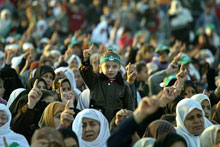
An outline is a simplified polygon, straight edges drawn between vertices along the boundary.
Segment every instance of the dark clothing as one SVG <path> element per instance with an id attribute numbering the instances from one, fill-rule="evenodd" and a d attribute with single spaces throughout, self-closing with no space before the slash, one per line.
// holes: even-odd
<path id="1" fill-rule="evenodd" d="M 145 82 L 136 81 L 135 84 L 136 89 L 139 91 L 141 97 L 144 97 L 149 95 L 149 87 L 146 83 L 145 85 Z"/>
<path id="2" fill-rule="evenodd" d="M 34 85 L 36 79 L 37 80 L 38 78 L 38 82 L 42 81 L 45 85 L 47 90 L 47 84 L 44 79 L 43 79 L 39 77 L 34 77 L 29 80 L 28 81 L 26 85 L 27 90 L 28 89 L 32 89 Z"/>
<path id="3" fill-rule="evenodd" d="M 102 8 L 101 7 L 97 8 L 92 5 L 90 5 L 86 13 L 86 18 L 88 22 L 88 25 L 94 25 L 98 24 L 100 20 L 100 16 L 102 15 Z"/>
<path id="4" fill-rule="evenodd" d="M 5 92 L 3 98 L 4 99 L 8 101 L 10 95 L 15 89 L 22 88 L 24 87 L 18 75 L 14 69 L 7 66 L 7 67 L 2 68 L 0 71 L 0 77 L 4 82 L 4 86 Z"/>
<path id="5" fill-rule="evenodd" d="M 90 90 L 90 108 L 101 109 L 103 113 L 108 120 L 110 122 L 118 110 L 123 109 L 134 110 L 134 106 L 133 99 L 131 96 L 131 92 L 128 84 L 125 82 L 120 73 L 117 74 L 114 81 L 113 80 L 109 80 L 104 74 L 97 74 L 94 72 L 92 67 L 89 62 L 85 63 L 82 63 L 82 64 L 79 70 L 82 77 L 84 81 Z"/>
<path id="6" fill-rule="evenodd" d="M 132 140 L 131 138 L 134 133 L 137 132 L 140 137 L 142 137 L 148 125 L 149 124 L 153 121 L 160 118 L 161 115 L 163 114 L 164 110 L 163 108 L 159 108 L 155 113 L 146 118 L 145 119 L 141 124 L 137 124 L 134 119 L 133 115 L 127 119 L 123 120 L 116 128 L 112 133 L 107 142 L 107 146 L 110 147 L 131 147 Z"/>

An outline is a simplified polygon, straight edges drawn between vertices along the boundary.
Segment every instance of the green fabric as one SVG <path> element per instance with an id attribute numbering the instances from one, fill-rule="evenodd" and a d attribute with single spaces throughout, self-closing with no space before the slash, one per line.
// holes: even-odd
<path id="1" fill-rule="evenodd" d="M 95 44 L 94 45 L 98 47 L 99 47 L 100 43 L 95 42 L 93 41 L 89 41 L 89 45 Z"/>
<path id="2" fill-rule="evenodd" d="M 169 48 L 167 46 L 163 45 L 159 45 L 155 50 L 156 53 L 162 51 L 169 51 Z"/>
<path id="3" fill-rule="evenodd" d="M 103 62 L 109 61 L 118 62 L 116 63 L 120 64 L 120 58 L 116 56 L 111 55 L 109 56 L 105 56 L 100 58 L 100 64 L 105 63 Z"/>
<path id="4" fill-rule="evenodd" d="M 12 143 L 7 147 L 20 147 L 20 145 L 18 143 L 14 142 Z"/>
<path id="5" fill-rule="evenodd" d="M 192 62 L 192 60 L 188 55 L 183 53 L 181 57 L 180 56 L 180 61 L 178 61 L 178 64 L 186 64 Z"/>
<path id="6" fill-rule="evenodd" d="M 169 84 L 171 80 L 177 79 L 175 74 L 172 74 L 168 76 L 164 79 L 164 87 L 167 87 Z"/>

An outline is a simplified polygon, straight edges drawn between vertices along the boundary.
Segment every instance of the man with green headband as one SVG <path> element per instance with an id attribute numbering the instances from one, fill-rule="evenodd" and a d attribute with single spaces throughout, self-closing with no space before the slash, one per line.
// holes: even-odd
<path id="1" fill-rule="evenodd" d="M 100 69 L 98 74 L 94 72 L 92 67 L 89 62 L 89 57 L 91 56 L 93 48 L 93 44 L 88 50 L 84 50 L 83 55 L 83 60 L 82 64 L 80 68 L 80 73 L 86 84 L 90 90 L 90 108 L 99 109 L 97 110 L 103 111 L 102 112 L 108 120 L 110 122 L 116 113 L 117 112 L 122 109 L 134 110 L 134 106 L 132 98 L 130 89 L 128 84 L 122 77 L 119 71 L 120 71 L 121 66 L 120 57 L 117 53 L 111 50 L 104 52 L 100 58 L 100 63 L 99 67 Z"/>

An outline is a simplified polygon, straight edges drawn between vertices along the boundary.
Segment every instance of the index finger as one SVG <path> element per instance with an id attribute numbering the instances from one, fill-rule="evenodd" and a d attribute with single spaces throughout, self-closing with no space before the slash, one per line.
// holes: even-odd
<path id="1" fill-rule="evenodd" d="M 5 137 L 3 137 L 4 147 L 8 147 L 8 145 Z"/>
<path id="2" fill-rule="evenodd" d="M 68 100 L 65 106 L 65 110 L 69 110 L 70 102 L 70 100 Z"/>
<path id="3" fill-rule="evenodd" d="M 33 86 L 33 89 L 37 88 L 38 80 L 39 79 L 36 79 Z"/>

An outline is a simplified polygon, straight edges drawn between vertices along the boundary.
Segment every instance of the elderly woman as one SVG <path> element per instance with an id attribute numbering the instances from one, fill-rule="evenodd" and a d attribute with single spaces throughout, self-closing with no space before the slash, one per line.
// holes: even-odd
<path id="1" fill-rule="evenodd" d="M 3 147 L 4 145 L 3 141 L 3 137 L 5 137 L 7 144 L 9 145 L 15 142 L 16 143 L 22 146 L 26 147 L 30 146 L 29 145 L 27 141 L 23 135 L 18 134 L 14 132 L 10 129 L 11 117 L 11 113 L 8 108 L 8 107 L 2 104 L 0 104 L 0 146 Z"/>
<path id="2" fill-rule="evenodd" d="M 212 125 L 212 123 L 206 118 L 203 110 L 201 106 L 197 101 L 190 99 L 182 99 L 177 105 L 176 112 L 176 116 L 177 126 L 176 128 L 177 134 L 181 135 L 186 141 L 187 142 L 187 146 L 194 147 L 199 147 L 200 145 L 200 136 L 204 130 L 206 128 Z"/>
<path id="3" fill-rule="evenodd" d="M 205 130 L 201 135 L 200 138 L 200 143 L 201 147 L 205 147 L 212 146 L 216 145 L 220 143 L 220 125 L 214 125 L 210 127 L 209 127 L 206 129 Z"/>
<path id="4" fill-rule="evenodd" d="M 207 119 L 210 119 L 211 113 L 211 104 L 208 96 L 203 94 L 197 94 L 193 96 L 192 95 L 191 99 L 195 100 L 200 103 L 202 107 L 204 112 Z"/>
<path id="5" fill-rule="evenodd" d="M 106 143 L 110 135 L 109 126 L 108 122 L 104 115 L 100 112 L 94 109 L 85 109 L 79 113 L 78 114 L 75 119 L 72 126 L 73 130 L 77 135 L 79 140 L 79 146 L 86 147 L 105 147 L 107 146 Z"/>

